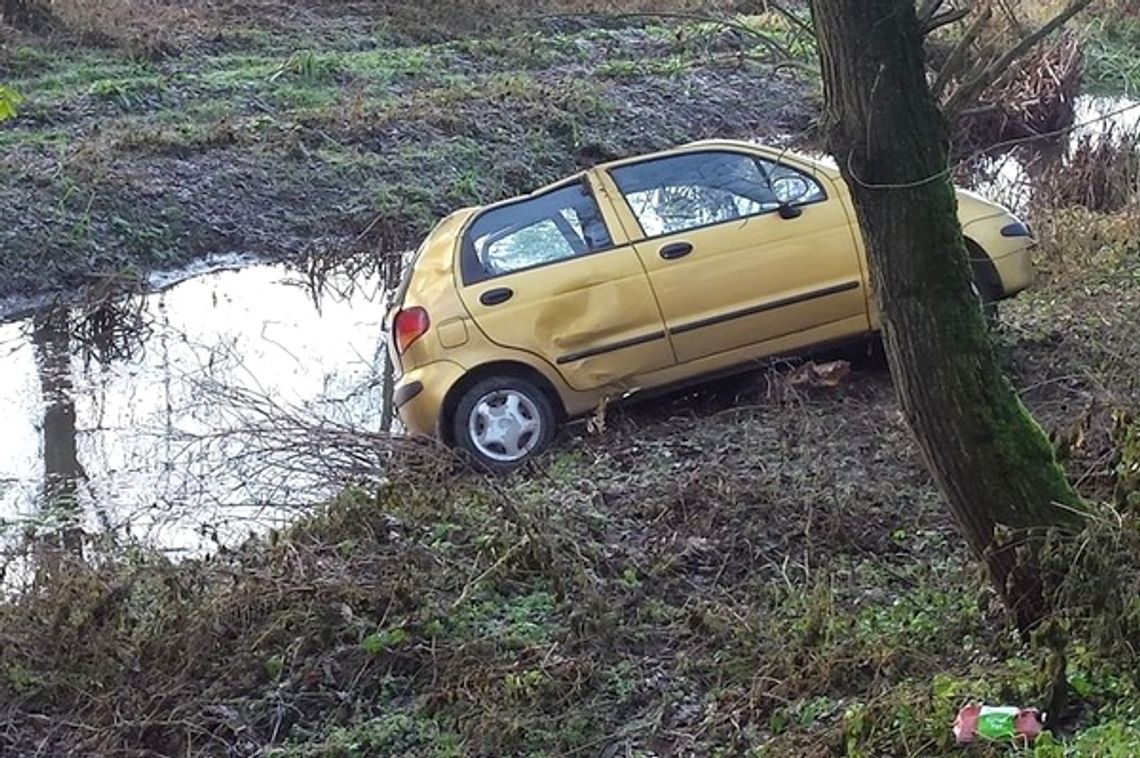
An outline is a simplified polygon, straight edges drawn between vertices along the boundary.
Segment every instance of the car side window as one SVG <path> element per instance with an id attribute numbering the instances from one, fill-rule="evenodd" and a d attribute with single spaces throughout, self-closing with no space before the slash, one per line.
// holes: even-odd
<path id="1" fill-rule="evenodd" d="M 784 165 L 745 154 L 726 151 L 710 151 L 666 157 L 616 168 L 610 172 L 647 237 L 656 237 L 740 219 L 773 211 L 786 203 L 801 204 L 826 198 L 822 189 L 810 176 Z"/>
<path id="2" fill-rule="evenodd" d="M 468 284 L 541 265 L 548 264 L 612 248 L 613 243 L 595 199 L 582 182 L 573 184 L 487 211 L 476 218 L 465 235 L 463 257 L 463 279 Z"/>

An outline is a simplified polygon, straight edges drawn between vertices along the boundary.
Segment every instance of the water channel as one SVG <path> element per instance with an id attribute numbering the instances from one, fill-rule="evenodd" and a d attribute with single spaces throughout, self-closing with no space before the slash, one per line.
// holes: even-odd
<path id="1" fill-rule="evenodd" d="M 327 288 L 316 297 L 301 277 L 281 267 L 234 260 L 222 261 L 220 269 L 153 283 L 157 290 L 131 304 L 127 329 L 112 346 L 85 343 L 74 308 L 49 310 L 0 325 L 0 397 L 7 412 L 0 444 L 0 534 L 73 527 L 85 533 L 129 537 L 175 553 L 200 553 L 294 518 L 298 509 L 327 498 L 337 486 L 296 464 L 296 453 L 286 449 L 285 436 L 322 428 L 378 431 L 381 388 L 383 297 L 370 282 Z"/>

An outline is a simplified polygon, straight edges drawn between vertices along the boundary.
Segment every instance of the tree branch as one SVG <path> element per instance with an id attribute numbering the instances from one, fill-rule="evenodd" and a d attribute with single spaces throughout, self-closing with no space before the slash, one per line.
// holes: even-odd
<path id="1" fill-rule="evenodd" d="M 917 16 L 920 22 L 923 26 L 927 25 L 944 3 L 946 0 L 924 0 L 923 4 L 917 9 Z"/>
<path id="2" fill-rule="evenodd" d="M 961 9 L 950 9 L 931 18 L 928 22 L 924 24 L 923 31 L 924 34 L 929 34 L 937 29 L 954 23 L 965 18 L 971 13 L 970 9 L 963 8 Z"/>
<path id="3" fill-rule="evenodd" d="M 793 12 L 787 9 L 780 3 L 773 0 L 767 0 L 766 5 L 770 8 L 775 10 L 799 30 L 806 33 L 814 38 L 815 34 L 813 26 L 798 16 Z"/>
<path id="4" fill-rule="evenodd" d="M 941 99 L 942 94 L 949 82 L 965 68 L 966 55 L 969 49 L 980 35 L 992 17 L 992 9 L 987 6 L 981 12 L 959 41 L 944 64 L 931 88 L 932 93 L 936 99 Z"/>
<path id="5" fill-rule="evenodd" d="M 952 118 L 979 95 L 1003 73 L 1015 61 L 1026 53 L 1044 38 L 1061 27 L 1074 16 L 1090 4 L 1093 0 L 1073 0 L 1065 9 L 1041 27 L 1024 38 L 1016 45 L 974 77 L 959 87 L 947 101 L 943 110 L 948 118 Z"/>

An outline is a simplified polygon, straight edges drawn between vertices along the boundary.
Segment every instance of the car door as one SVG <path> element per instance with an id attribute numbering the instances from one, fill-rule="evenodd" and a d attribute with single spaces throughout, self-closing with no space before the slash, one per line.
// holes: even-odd
<path id="1" fill-rule="evenodd" d="M 678 361 L 682 363 L 801 332 L 805 345 L 868 330 L 865 282 L 849 217 L 826 178 L 759 154 L 720 148 L 679 153 L 618 165 L 608 170 L 610 189 L 624 197 L 623 225 L 629 228 L 657 299 Z"/>
<path id="2" fill-rule="evenodd" d="M 582 176 L 569 183 L 521 199 L 494 206 L 475 216 L 464 233 L 460 251 L 459 284 L 461 298 L 479 328 L 496 344 L 533 353 L 554 365 L 570 387 L 584 391 L 616 383 L 638 374 L 673 365 L 674 359 L 658 308 L 636 250 L 629 244 L 615 245 L 590 186 Z"/>

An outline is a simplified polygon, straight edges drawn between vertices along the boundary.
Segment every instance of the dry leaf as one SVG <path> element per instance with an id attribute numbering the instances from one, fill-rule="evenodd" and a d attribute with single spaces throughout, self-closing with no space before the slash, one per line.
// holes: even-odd
<path id="1" fill-rule="evenodd" d="M 850 373 L 850 362 L 842 360 L 838 360 L 820 364 L 810 362 L 801 366 L 789 375 L 787 379 L 787 385 L 798 388 L 833 388 L 839 386 Z"/>

